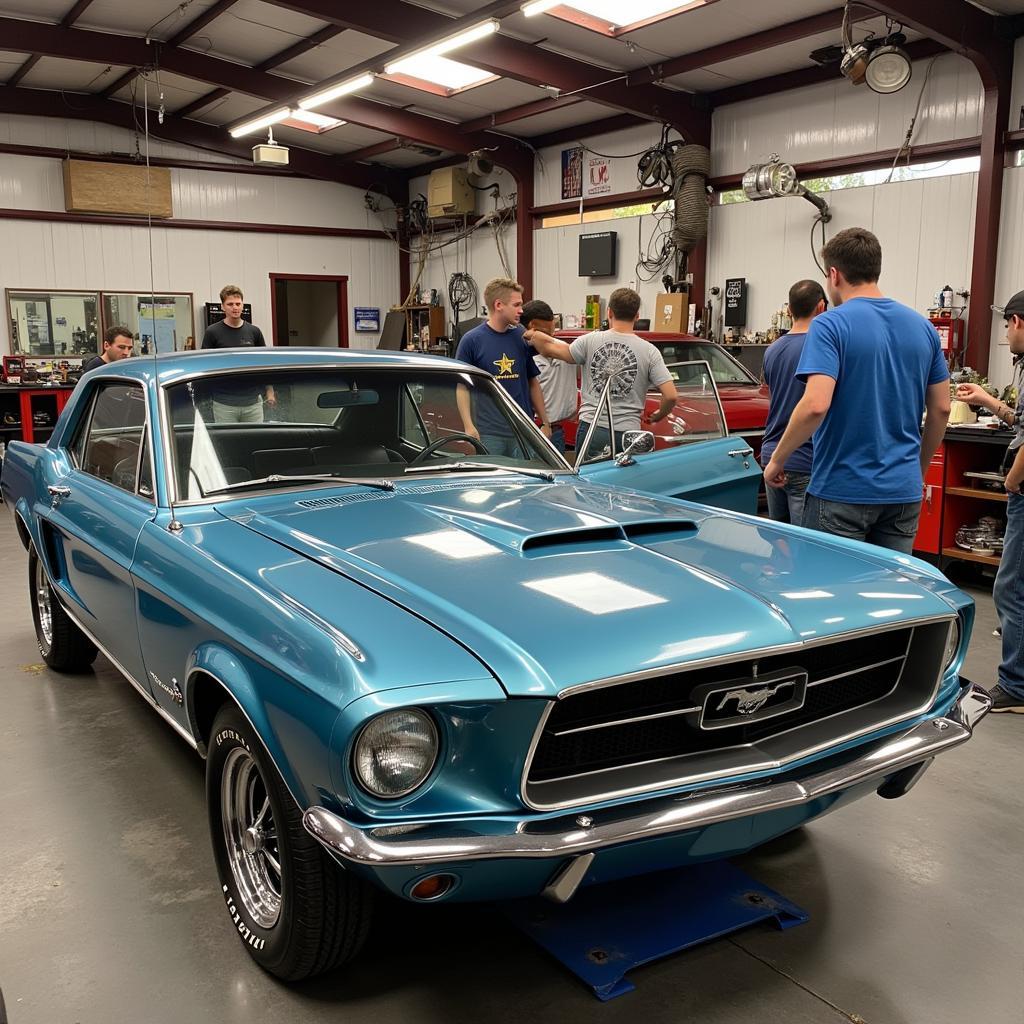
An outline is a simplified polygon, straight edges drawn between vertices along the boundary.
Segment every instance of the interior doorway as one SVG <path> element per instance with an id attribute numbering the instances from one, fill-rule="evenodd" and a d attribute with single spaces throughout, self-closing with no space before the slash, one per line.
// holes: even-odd
<path id="1" fill-rule="evenodd" d="M 332 347 L 348 347 L 347 276 L 280 274 L 271 273 L 273 345 Z"/>

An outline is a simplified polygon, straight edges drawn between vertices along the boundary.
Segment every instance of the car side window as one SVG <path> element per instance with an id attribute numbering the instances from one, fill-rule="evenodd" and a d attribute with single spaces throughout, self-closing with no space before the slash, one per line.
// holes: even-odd
<path id="1" fill-rule="evenodd" d="M 402 387 L 400 410 L 399 438 L 418 447 L 425 447 L 429 442 L 425 427 L 417 406 L 422 403 L 424 387 L 420 384 L 406 385 Z"/>
<path id="2" fill-rule="evenodd" d="M 139 462 L 144 443 L 146 420 L 146 406 L 144 393 L 141 387 L 117 382 L 100 387 L 95 395 L 87 427 L 76 441 L 73 451 L 79 466 L 82 471 L 130 492 L 136 492 Z M 149 490 L 152 491 L 150 470 Z"/>

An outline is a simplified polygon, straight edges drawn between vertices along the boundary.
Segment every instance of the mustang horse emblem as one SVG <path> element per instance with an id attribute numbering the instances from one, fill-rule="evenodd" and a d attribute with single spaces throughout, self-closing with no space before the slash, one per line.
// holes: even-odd
<path id="1" fill-rule="evenodd" d="M 771 697 L 784 687 L 793 685 L 792 681 L 785 681 L 771 687 L 763 687 L 756 689 L 749 689 L 743 688 L 726 691 L 715 711 L 722 711 L 731 700 L 735 699 L 737 703 L 737 712 L 741 715 L 751 715 L 763 707 Z"/>

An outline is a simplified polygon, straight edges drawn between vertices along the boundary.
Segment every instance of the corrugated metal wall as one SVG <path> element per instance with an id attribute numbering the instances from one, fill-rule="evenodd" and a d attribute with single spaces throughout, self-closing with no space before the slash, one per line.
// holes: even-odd
<path id="1" fill-rule="evenodd" d="M 252 304 L 254 322 L 272 339 L 269 273 L 348 275 L 350 345 L 375 348 L 377 334 L 355 334 L 351 329 L 352 306 L 388 307 L 399 299 L 398 259 L 393 243 L 388 240 L 156 228 L 153 232 L 153 285 L 157 291 L 193 292 L 196 308 L 196 331 L 201 335 L 200 307 L 205 301 L 216 301 L 220 287 L 229 282 L 240 284 Z M 0 248 L 0 287 L 15 289 L 78 289 L 145 292 L 151 285 L 149 232 L 145 228 L 69 223 L 1 221 L 4 243 Z M 189 219 L 377 229 L 379 225 L 363 204 L 361 191 L 328 182 L 172 168 L 174 216 Z M 130 133 L 101 125 L 7 117 L 0 119 L 0 140 L 25 145 L 65 146 L 78 150 L 129 152 L 135 147 Z M 63 211 L 64 205 L 60 160 L 0 154 L 0 207 L 28 210 Z M 159 156 L 209 160 L 211 155 L 182 147 L 162 146 Z M 0 325 L 0 352 L 9 352 L 9 327 Z"/>

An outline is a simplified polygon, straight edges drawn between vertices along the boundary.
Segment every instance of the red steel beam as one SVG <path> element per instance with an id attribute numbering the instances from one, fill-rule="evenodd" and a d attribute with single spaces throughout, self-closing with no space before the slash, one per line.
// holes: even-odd
<path id="1" fill-rule="evenodd" d="M 837 63 L 821 66 L 813 66 L 779 74 L 729 87 L 706 94 L 707 101 L 715 108 L 732 103 L 743 102 L 780 92 L 841 78 Z M 913 61 L 925 59 L 948 51 L 946 46 L 931 39 L 921 39 L 908 43 L 904 48 Z"/>
<path id="2" fill-rule="evenodd" d="M 148 63 L 150 52 L 143 39 L 55 26 L 0 17 L 0 38 L 7 50 L 142 67 Z M 462 133 L 455 124 L 356 96 L 345 96 L 319 109 L 321 113 L 378 131 L 409 138 L 431 146 L 463 153 L 495 145 L 495 137 L 476 133 Z M 263 72 L 192 50 L 170 47 L 161 50 L 161 67 L 165 70 L 209 84 L 258 97 L 276 105 L 293 103 L 297 95 L 309 90 L 293 80 Z M 504 148 L 516 143 L 501 142 Z"/>
<path id="3" fill-rule="evenodd" d="M 216 0 L 218 1 L 195 18 L 164 43 L 156 41 L 158 46 L 176 47 L 199 32 L 238 1 L 236 0 Z M 130 70 L 101 92 L 102 96 L 109 98 L 136 78 L 142 67 L 137 67 Z"/>
<path id="4" fill-rule="evenodd" d="M 311 36 L 301 40 L 254 66 L 253 71 L 268 71 L 285 63 L 303 54 L 342 33 L 344 29 L 330 24 Z M 229 88 L 216 88 L 174 112 L 181 117 L 188 117 L 231 93 Z"/>
<path id="5" fill-rule="evenodd" d="M 77 0 L 73 7 L 58 23 L 62 27 L 70 27 L 86 10 L 92 4 L 94 0 Z M 39 54 L 32 54 L 14 73 L 5 83 L 9 86 L 17 86 L 41 58 Z"/>
<path id="6" fill-rule="evenodd" d="M 0 112 L 25 115 L 98 121 L 134 131 L 138 128 L 131 105 L 91 95 L 76 94 L 70 102 L 60 92 L 0 86 Z M 251 160 L 251 146 L 246 142 L 232 140 L 220 127 L 207 125 L 168 114 L 160 126 L 153 117 L 150 124 L 151 134 L 162 139 L 247 160 Z M 360 188 L 382 185 L 391 188 L 395 182 L 382 180 L 381 168 L 373 169 L 347 164 L 334 157 L 291 146 L 289 171 L 308 177 L 338 182 Z"/>
<path id="7" fill-rule="evenodd" d="M 710 118 L 707 111 L 693 105 L 689 95 L 652 85 L 627 85 L 625 71 L 620 75 L 609 74 L 607 69 L 542 48 L 538 45 L 497 34 L 474 43 L 460 51 L 460 58 L 493 74 L 538 86 L 550 85 L 565 93 L 584 92 L 584 98 L 634 114 L 644 119 L 670 123 L 695 141 L 707 143 L 710 136 Z M 400 0 L 376 0 L 372 3 L 339 5 L 333 0 L 269 0 L 277 6 L 385 39 L 400 45 L 420 45 L 430 39 L 438 39 L 452 32 L 461 20 Z M 484 13 L 477 9 L 471 18 L 478 20 Z"/>
<path id="8" fill-rule="evenodd" d="M 980 75 L 984 89 L 984 98 L 971 279 L 971 313 L 968 320 L 966 362 L 988 372 L 992 320 L 989 307 L 993 300 L 999 236 L 1005 151 L 1005 133 L 1008 125 L 1014 54 L 1011 20 L 989 14 L 965 0 L 949 0 L 941 5 L 928 0 L 872 0 L 873 5 L 884 14 L 937 40 L 970 59 Z"/>
<path id="9" fill-rule="evenodd" d="M 796 41 L 841 27 L 843 19 L 843 8 L 838 8 L 813 16 L 804 18 L 676 57 L 629 74 L 629 84 L 659 81 L 693 70 L 701 69 L 730 60 Z M 879 16 L 877 11 L 855 6 L 850 15 L 850 24 Z"/>

